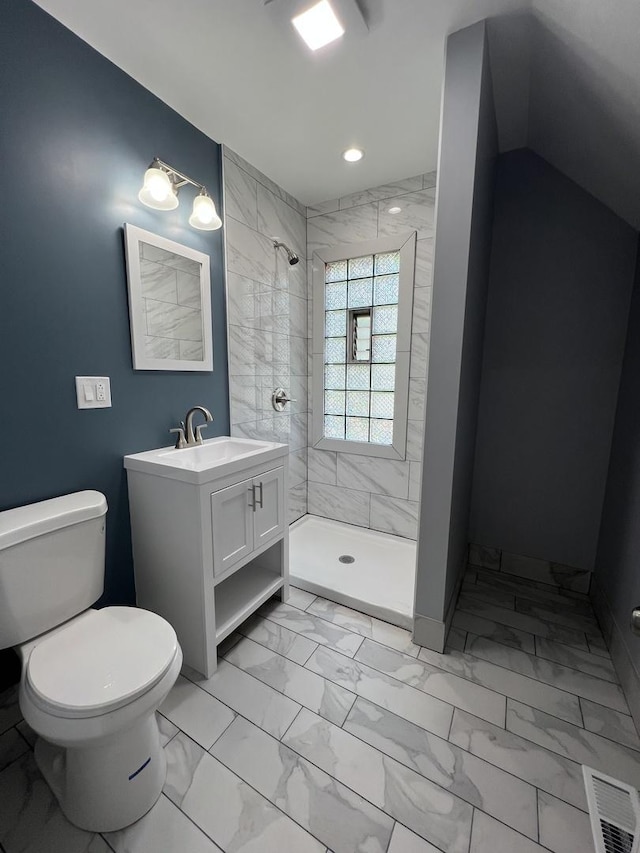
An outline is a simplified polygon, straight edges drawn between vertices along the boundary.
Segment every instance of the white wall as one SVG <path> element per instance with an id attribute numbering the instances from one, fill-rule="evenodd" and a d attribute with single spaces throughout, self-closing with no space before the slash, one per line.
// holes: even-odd
<path id="1" fill-rule="evenodd" d="M 418 548 L 414 634 L 417 643 L 442 651 L 445 639 L 445 617 L 457 591 L 457 582 L 465 566 L 483 340 L 491 235 L 494 174 L 497 140 L 484 21 L 450 36 L 447 42 L 441 133 L 433 287 L 433 317 L 428 378 L 429 388 L 426 411 L 421 515 Z"/>

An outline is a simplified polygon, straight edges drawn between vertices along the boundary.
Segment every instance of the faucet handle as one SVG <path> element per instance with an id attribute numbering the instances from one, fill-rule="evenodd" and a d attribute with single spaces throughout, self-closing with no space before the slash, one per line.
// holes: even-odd
<path id="1" fill-rule="evenodd" d="M 173 428 L 168 431 L 171 433 L 178 433 L 178 435 L 175 446 L 175 449 L 182 449 L 187 447 L 184 430 L 184 423 L 181 427 Z"/>
<path id="2" fill-rule="evenodd" d="M 202 430 L 208 427 L 208 422 L 197 426 L 195 432 L 195 436 L 196 444 L 202 444 L 203 442 L 202 434 Z M 210 419 L 213 420 L 213 417 Z"/>

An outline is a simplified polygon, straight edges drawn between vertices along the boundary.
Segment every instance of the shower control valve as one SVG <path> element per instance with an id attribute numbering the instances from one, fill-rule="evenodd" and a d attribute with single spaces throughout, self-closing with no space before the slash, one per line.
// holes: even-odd
<path id="1" fill-rule="evenodd" d="M 286 390 L 280 387 L 274 390 L 271 398 L 273 409 L 278 412 L 283 412 L 287 403 L 297 402 L 297 400 L 288 397 Z"/>

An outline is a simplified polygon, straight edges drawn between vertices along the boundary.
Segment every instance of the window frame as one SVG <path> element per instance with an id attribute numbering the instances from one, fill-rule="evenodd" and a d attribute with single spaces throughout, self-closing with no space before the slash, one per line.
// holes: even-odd
<path id="1" fill-rule="evenodd" d="M 406 459 L 406 442 L 409 387 L 409 378 L 416 244 L 416 231 L 409 234 L 397 235 L 356 243 L 338 245 L 315 251 L 312 258 L 313 317 L 312 344 L 312 446 L 318 449 L 400 460 Z M 395 251 L 400 251 L 400 263 L 398 301 L 398 314 L 393 423 L 393 439 L 391 445 L 381 445 L 369 442 L 326 438 L 324 432 L 325 265 L 336 261 Z"/>

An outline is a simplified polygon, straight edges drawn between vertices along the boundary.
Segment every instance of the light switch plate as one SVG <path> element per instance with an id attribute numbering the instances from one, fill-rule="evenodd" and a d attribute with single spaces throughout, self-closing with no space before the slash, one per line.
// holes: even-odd
<path id="1" fill-rule="evenodd" d="M 77 405 L 78 409 L 90 409 L 111 407 L 111 400 L 110 381 L 109 377 L 83 376 L 75 376 L 76 387 Z"/>

